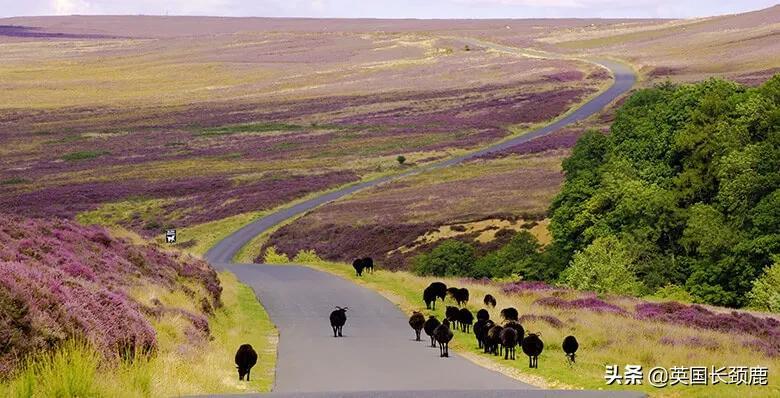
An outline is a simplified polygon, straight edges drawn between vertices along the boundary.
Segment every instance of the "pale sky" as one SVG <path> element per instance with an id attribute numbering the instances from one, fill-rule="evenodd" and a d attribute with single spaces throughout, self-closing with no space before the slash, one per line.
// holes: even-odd
<path id="1" fill-rule="evenodd" d="M 0 17 L 39 15 L 100 14 L 195 15 L 288 17 L 399 18 L 478 18 L 595 17 L 680 18 L 726 14 L 766 8 L 776 4 L 778 0 L 517 0 L 286 0 L 176 0 L 170 1 L 140 0 L 0 0 Z"/>

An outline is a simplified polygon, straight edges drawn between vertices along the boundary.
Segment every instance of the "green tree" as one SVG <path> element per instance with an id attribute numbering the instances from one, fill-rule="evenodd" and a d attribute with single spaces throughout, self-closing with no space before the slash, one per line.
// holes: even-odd
<path id="1" fill-rule="evenodd" d="M 471 276 L 479 278 L 483 277 L 494 278 L 503 278 L 513 274 L 517 274 L 523 277 L 523 279 L 530 279 L 537 280 L 541 279 L 539 267 L 541 268 L 542 264 L 539 244 L 535 237 L 527 231 L 520 231 L 506 244 L 496 251 L 488 254 L 478 259 Z"/>
<path id="2" fill-rule="evenodd" d="M 605 236 L 597 239 L 584 250 L 575 254 L 572 263 L 561 275 L 563 284 L 571 288 L 595 291 L 601 293 L 632 294 L 637 295 L 642 293 L 643 287 L 632 270 L 634 259 L 627 247 L 614 236 Z"/>
<path id="3" fill-rule="evenodd" d="M 476 256 L 474 247 L 466 243 L 456 240 L 446 240 L 434 248 L 430 253 L 418 255 L 414 259 L 414 269 L 417 274 L 422 275 L 449 276 L 471 275 L 475 264 Z"/>
<path id="4" fill-rule="evenodd" d="M 750 307 L 761 310 L 776 312 L 780 312 L 780 261 L 776 261 L 772 266 L 764 270 L 763 274 L 753 282 L 752 289 L 748 294 L 748 298 Z"/>

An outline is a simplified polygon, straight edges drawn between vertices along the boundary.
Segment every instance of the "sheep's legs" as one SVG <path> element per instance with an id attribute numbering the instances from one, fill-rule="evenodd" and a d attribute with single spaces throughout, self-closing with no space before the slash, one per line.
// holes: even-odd
<path id="1" fill-rule="evenodd" d="M 251 368 L 247 370 L 246 379 L 247 382 L 251 381 L 250 380 L 250 376 Z"/>
<path id="2" fill-rule="evenodd" d="M 342 328 L 340 325 L 338 328 L 338 337 L 343 337 L 342 334 Z"/>

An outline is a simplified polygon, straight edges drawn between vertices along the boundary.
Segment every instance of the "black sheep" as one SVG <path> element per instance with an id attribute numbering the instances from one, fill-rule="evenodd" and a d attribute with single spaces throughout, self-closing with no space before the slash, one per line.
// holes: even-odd
<path id="1" fill-rule="evenodd" d="M 358 258 L 360 259 L 355 259 L 352 264 L 356 272 L 356 276 L 362 276 L 363 271 L 365 267 L 363 258 Z"/>
<path id="2" fill-rule="evenodd" d="M 457 297 L 459 288 L 455 287 L 450 287 L 446 289 L 447 296 L 448 296 L 457 302 Z"/>
<path id="3" fill-rule="evenodd" d="M 365 257 L 361 260 L 363 261 L 363 266 L 364 270 L 370 273 L 373 273 L 374 269 L 374 263 L 372 258 L 370 257 Z"/>
<path id="4" fill-rule="evenodd" d="M 477 312 L 476 317 L 476 319 L 481 320 L 479 319 L 485 320 L 489 320 L 490 318 L 490 316 L 487 310 L 485 309 L 481 309 Z"/>
<path id="5" fill-rule="evenodd" d="M 462 332 L 469 333 L 472 323 L 473 325 L 474 319 L 473 314 L 465 307 L 459 310 L 458 322 L 459 322 Z"/>
<path id="6" fill-rule="evenodd" d="M 442 282 L 433 282 L 428 286 L 436 293 L 436 297 L 437 297 L 443 301 L 444 301 L 448 290 L 446 285 Z"/>
<path id="7" fill-rule="evenodd" d="M 334 337 L 342 337 L 342 329 L 345 324 L 347 319 L 346 316 L 347 307 L 342 308 L 337 306 L 335 310 L 331 312 L 330 317 L 330 323 L 333 329 Z"/>
<path id="8" fill-rule="evenodd" d="M 468 289 L 464 288 L 461 288 L 457 290 L 456 300 L 459 306 L 461 305 L 465 305 L 469 300 L 469 293 Z"/>
<path id="9" fill-rule="evenodd" d="M 500 337 L 501 343 L 504 349 L 504 360 L 510 359 L 515 360 L 515 348 L 518 342 L 518 332 L 514 328 L 510 327 L 506 327 L 500 332 Z"/>
<path id="10" fill-rule="evenodd" d="M 484 297 L 483 301 L 484 305 L 490 307 L 495 308 L 496 304 L 496 300 L 492 295 L 488 294 Z"/>
<path id="11" fill-rule="evenodd" d="M 435 303 L 437 298 L 438 292 L 431 286 L 429 286 L 423 290 L 423 299 L 426 305 L 426 308 L 435 310 Z"/>
<path id="12" fill-rule="evenodd" d="M 499 325 L 495 325 L 489 329 L 485 341 L 485 353 L 491 353 L 495 355 L 500 355 L 500 334 L 503 329 L 503 327 Z"/>
<path id="13" fill-rule="evenodd" d="M 565 337 L 562 344 L 562 348 L 570 364 L 574 364 L 575 360 L 576 352 L 579 346 L 577 339 L 574 336 L 570 335 Z"/>
<path id="14" fill-rule="evenodd" d="M 434 330 L 441 324 L 435 316 L 431 315 L 424 323 L 423 328 L 425 332 L 431 339 L 431 347 L 436 347 L 435 343 Z"/>
<path id="15" fill-rule="evenodd" d="M 525 333 L 525 331 L 522 325 L 518 322 L 513 321 L 509 321 L 504 324 L 505 329 L 506 328 L 511 328 L 515 330 L 517 332 L 518 336 L 518 345 L 520 345 L 524 337 Z"/>
<path id="16" fill-rule="evenodd" d="M 487 334 L 488 330 L 495 325 L 493 322 L 488 319 L 478 319 L 474 325 L 473 330 L 478 343 L 478 348 L 483 349 L 485 346 L 485 341 Z"/>
<path id="17" fill-rule="evenodd" d="M 447 306 L 445 312 L 445 319 L 447 319 L 454 328 L 457 328 L 457 324 L 459 317 L 460 313 L 458 307 L 451 306 Z"/>
<path id="18" fill-rule="evenodd" d="M 510 307 L 502 309 L 500 313 L 503 319 L 507 321 L 518 321 L 519 317 L 518 311 L 513 307 Z"/>
<path id="19" fill-rule="evenodd" d="M 258 356 L 256 352 L 250 344 L 244 344 L 240 346 L 235 355 L 235 363 L 237 367 L 239 376 L 239 380 L 243 381 L 246 375 L 246 381 L 250 381 L 250 370 L 257 362 Z"/>
<path id="20" fill-rule="evenodd" d="M 440 352 L 440 357 L 448 357 L 448 343 L 453 339 L 453 334 L 449 326 L 449 321 L 445 319 L 442 324 L 437 327 L 434 331 L 434 336 L 436 340 L 439 344 Z"/>
<path id="21" fill-rule="evenodd" d="M 544 345 L 538 334 L 533 333 L 529 333 L 522 341 L 522 349 L 525 354 L 529 357 L 529 368 L 538 368 L 538 356 L 542 353 Z"/>
<path id="22" fill-rule="evenodd" d="M 409 325 L 412 327 L 416 334 L 416 341 L 420 341 L 420 337 L 421 331 L 425 322 L 425 318 L 424 318 L 423 314 L 417 311 L 414 311 L 411 316 L 409 320 Z"/>

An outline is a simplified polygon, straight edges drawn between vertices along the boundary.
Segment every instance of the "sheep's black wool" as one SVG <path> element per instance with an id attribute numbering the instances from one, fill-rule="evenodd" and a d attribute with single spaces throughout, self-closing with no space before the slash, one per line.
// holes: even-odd
<path id="1" fill-rule="evenodd" d="M 538 356 L 542 353 L 544 345 L 538 334 L 533 333 L 529 333 L 522 341 L 522 349 L 525 354 L 529 357 L 529 368 L 538 368 Z"/>
<path id="2" fill-rule="evenodd" d="M 442 324 L 437 327 L 434 331 L 434 336 L 436 340 L 439 344 L 440 350 L 440 357 L 448 357 L 448 343 L 453 339 L 453 334 L 449 326 L 449 322 L 446 318 Z"/>
<path id="3" fill-rule="evenodd" d="M 370 257 L 365 257 L 362 259 L 363 263 L 363 267 L 366 272 L 373 273 L 374 269 L 374 263 L 372 258 Z"/>
<path id="4" fill-rule="evenodd" d="M 447 285 L 442 282 L 437 282 L 439 281 L 435 282 L 432 282 L 429 286 L 435 293 L 437 297 L 443 301 L 445 298 L 448 290 Z"/>
<path id="5" fill-rule="evenodd" d="M 490 316 L 487 310 L 485 309 L 481 309 L 477 312 L 476 317 L 479 321 L 480 319 L 485 320 L 489 320 L 490 318 Z"/>
<path id="6" fill-rule="evenodd" d="M 478 319 L 474 325 L 473 330 L 478 343 L 478 348 L 483 349 L 485 346 L 485 338 L 486 340 L 488 330 L 494 326 L 495 324 L 491 321 L 487 319 Z"/>
<path id="7" fill-rule="evenodd" d="M 342 329 L 345 324 L 347 319 L 346 314 L 348 307 L 341 308 L 337 306 L 335 310 L 331 312 L 330 317 L 330 321 L 333 331 L 335 337 L 342 337 Z"/>
<path id="8" fill-rule="evenodd" d="M 240 346 L 235 355 L 235 363 L 237 367 L 239 376 L 239 380 L 243 380 L 246 376 L 246 381 L 250 381 L 250 370 L 257 362 L 258 356 L 256 352 L 250 344 L 244 344 Z"/>
<path id="9" fill-rule="evenodd" d="M 504 350 L 504 360 L 510 359 L 515 360 L 515 348 L 518 343 L 518 332 L 514 328 L 510 327 L 506 327 L 502 329 L 499 337 Z"/>
<path id="10" fill-rule="evenodd" d="M 462 332 L 469 333 L 471 326 L 474 321 L 474 317 L 472 313 L 468 309 L 464 307 L 459 310 L 458 320 Z"/>
<path id="11" fill-rule="evenodd" d="M 456 300 L 459 306 L 461 305 L 465 305 L 469 300 L 469 293 L 468 289 L 464 288 L 459 288 L 456 295 Z"/>
<path id="12" fill-rule="evenodd" d="M 519 315 L 518 311 L 513 307 L 509 307 L 501 310 L 501 315 L 504 320 L 509 321 L 518 321 Z"/>
<path id="13" fill-rule="evenodd" d="M 409 324 L 415 332 L 416 336 L 416 341 L 420 341 L 420 335 L 424 325 L 425 321 L 423 314 L 417 311 L 414 311 L 411 316 L 409 320 Z"/>
<path id="14" fill-rule="evenodd" d="M 362 276 L 363 271 L 365 267 L 364 260 L 365 259 L 360 258 L 359 259 L 355 259 L 352 264 L 357 276 Z"/>
<path id="15" fill-rule="evenodd" d="M 576 363 L 575 362 L 576 351 L 578 350 L 579 344 L 575 336 L 570 335 L 565 337 L 562 344 L 562 348 L 567 357 L 568 361 L 572 364 Z"/>
<path id="16" fill-rule="evenodd" d="M 435 347 L 435 341 L 434 332 L 437 327 L 441 324 L 435 316 L 431 315 L 424 323 L 423 328 L 425 332 L 431 339 L 431 347 Z"/>
<path id="17" fill-rule="evenodd" d="M 523 327 L 519 322 L 513 321 L 509 321 L 504 324 L 505 329 L 506 328 L 511 328 L 515 330 L 517 332 L 518 336 L 518 340 L 517 344 L 520 345 L 525 335 L 525 331 Z"/>
<path id="18" fill-rule="evenodd" d="M 495 308 L 496 304 L 496 299 L 490 294 L 486 294 L 483 300 L 483 302 L 485 306 Z"/>
<path id="19" fill-rule="evenodd" d="M 423 290 L 423 299 L 426 305 L 426 309 L 435 309 L 435 304 L 438 294 L 435 288 L 429 286 Z"/>
<path id="20" fill-rule="evenodd" d="M 449 321 L 449 322 L 453 327 L 457 328 L 457 324 L 460 314 L 459 308 L 457 307 L 451 306 L 447 306 L 445 312 L 445 319 Z"/>
<path id="21" fill-rule="evenodd" d="M 499 325 L 494 325 L 488 330 L 486 339 L 485 340 L 485 353 L 491 353 L 495 355 L 500 355 L 500 334 L 503 329 L 503 327 Z"/>

